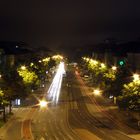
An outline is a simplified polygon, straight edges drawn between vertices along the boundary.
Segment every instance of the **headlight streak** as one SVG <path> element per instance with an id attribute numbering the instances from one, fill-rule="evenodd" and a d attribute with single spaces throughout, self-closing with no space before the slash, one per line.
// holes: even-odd
<path id="1" fill-rule="evenodd" d="M 59 99 L 60 93 L 62 82 L 63 75 L 65 72 L 64 66 L 64 62 L 61 62 L 58 67 L 57 71 L 51 84 L 49 88 L 47 94 L 48 92 L 48 96 L 49 100 L 53 101 L 52 102 L 57 104 Z"/>

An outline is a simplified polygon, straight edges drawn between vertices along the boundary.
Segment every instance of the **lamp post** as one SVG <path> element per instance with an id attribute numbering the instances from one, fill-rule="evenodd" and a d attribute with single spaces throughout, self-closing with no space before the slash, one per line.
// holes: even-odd
<path id="1" fill-rule="evenodd" d="M 133 74 L 133 81 L 135 82 L 140 80 L 139 74 L 135 74 L 137 73 Z"/>
<path id="2" fill-rule="evenodd" d="M 24 70 L 26 69 L 26 66 L 21 66 L 21 69 Z"/>
<path id="3" fill-rule="evenodd" d="M 43 100 L 42 99 L 39 103 L 40 107 L 43 108 L 47 107 L 47 101 Z"/>
<path id="4" fill-rule="evenodd" d="M 98 89 L 94 89 L 93 94 L 98 96 L 101 95 L 101 90 Z"/>
<path id="5" fill-rule="evenodd" d="M 117 69 L 117 67 L 116 66 L 112 66 L 112 70 L 116 71 Z"/>

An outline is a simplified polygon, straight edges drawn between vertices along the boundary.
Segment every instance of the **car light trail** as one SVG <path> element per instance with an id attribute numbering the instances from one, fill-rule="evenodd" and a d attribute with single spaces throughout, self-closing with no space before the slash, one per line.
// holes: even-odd
<path id="1" fill-rule="evenodd" d="M 57 71 L 51 84 L 47 93 L 48 93 L 48 96 L 49 100 L 50 100 L 55 103 L 58 103 L 59 98 L 60 94 L 61 87 L 62 83 L 63 74 L 65 73 L 64 64 L 64 62 L 61 62 L 58 67 Z"/>

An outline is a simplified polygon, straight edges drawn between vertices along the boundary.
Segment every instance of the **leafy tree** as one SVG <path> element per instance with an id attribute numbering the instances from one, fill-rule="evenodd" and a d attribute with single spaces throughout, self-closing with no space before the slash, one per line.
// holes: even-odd
<path id="1" fill-rule="evenodd" d="M 9 70 L 8 73 L 5 72 L 2 77 L 0 81 L 1 83 L 1 87 L 4 93 L 5 93 L 4 95 L 4 99 L 8 101 L 9 103 L 9 113 L 11 113 L 11 101 L 16 99 L 16 98 L 20 97 L 20 98 L 25 96 L 26 94 L 24 85 L 22 79 L 18 74 L 16 70 L 17 69 L 12 68 L 14 69 Z"/>
<path id="2" fill-rule="evenodd" d="M 29 65 L 28 70 L 31 71 L 35 72 L 35 73 L 38 77 L 40 83 L 44 83 L 47 78 L 48 78 L 46 74 L 48 74 L 45 72 L 49 72 L 50 68 L 51 68 L 56 65 L 56 61 L 53 59 L 49 57 L 44 58 L 39 60 L 36 60 L 32 61 Z"/>
<path id="3" fill-rule="evenodd" d="M 57 63 L 55 64 L 59 64 L 63 59 L 64 58 L 60 55 L 55 55 L 53 57 L 52 55 L 52 59 Z"/>
<path id="4" fill-rule="evenodd" d="M 27 68 L 26 66 L 23 70 L 22 67 L 21 67 L 19 68 L 18 69 L 18 74 L 22 77 L 24 85 L 26 86 L 28 90 L 32 90 L 30 89 L 37 87 L 39 85 L 39 81 L 38 77 L 35 72 L 27 69 Z"/>
<path id="5" fill-rule="evenodd" d="M 117 68 L 117 70 L 113 70 L 113 69 L 108 67 L 104 64 L 99 61 L 87 58 L 83 58 L 84 61 L 83 66 L 84 64 L 84 69 L 87 69 L 90 74 L 91 76 L 92 74 L 92 80 L 93 86 L 97 86 L 101 88 L 102 88 L 104 94 L 103 95 L 107 96 L 112 95 L 117 96 L 121 95 L 121 90 L 122 92 L 123 86 L 124 84 L 129 82 L 129 81 L 128 77 L 130 76 L 130 72 L 127 66 L 128 65 L 126 65 L 122 67 Z"/>
<path id="6" fill-rule="evenodd" d="M 130 82 L 129 84 L 124 84 L 124 87 L 122 91 L 122 95 L 118 97 L 118 103 L 119 107 L 126 108 L 124 109 L 136 110 L 140 110 L 140 81 L 136 82 L 132 81 L 134 82 Z"/>
<path id="7" fill-rule="evenodd" d="M 3 100 L 4 94 L 2 90 L 0 88 L 0 106 L 2 106 L 3 102 Z"/>
<path id="8" fill-rule="evenodd" d="M 116 78 L 114 82 L 112 87 L 114 90 L 114 96 L 116 96 L 116 97 L 122 94 L 123 85 L 129 83 L 131 79 L 128 77 L 131 77 L 131 73 L 128 67 L 126 66 L 122 67 L 119 67 L 117 70 L 116 74 Z"/>
<path id="9" fill-rule="evenodd" d="M 115 95 L 114 87 L 116 87 L 115 80 L 116 82 L 116 71 L 115 71 L 110 68 L 111 69 L 107 69 L 109 70 L 105 73 L 104 74 L 104 84 L 105 82 L 104 91 L 104 96 L 108 96 L 107 97 L 111 95 Z"/>
<path id="10" fill-rule="evenodd" d="M 3 110 L 3 119 L 4 123 L 6 120 L 5 107 L 8 103 L 6 99 L 5 101 L 4 94 L 4 93 L 2 89 L 0 89 L 0 108 L 4 109 Z"/>

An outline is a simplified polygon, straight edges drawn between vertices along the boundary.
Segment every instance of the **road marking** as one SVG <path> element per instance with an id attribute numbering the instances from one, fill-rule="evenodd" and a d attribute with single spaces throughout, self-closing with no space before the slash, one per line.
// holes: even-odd
<path id="1" fill-rule="evenodd" d="M 45 140 L 44 137 L 40 137 L 42 138 L 39 140 Z"/>
<path id="2" fill-rule="evenodd" d="M 34 139 L 32 134 L 31 127 L 31 120 L 34 114 L 35 110 L 36 109 L 30 109 L 29 113 L 27 115 L 25 120 L 22 122 L 21 127 L 21 137 L 26 139 L 33 140 Z M 29 118 L 31 119 L 26 119 L 28 118 Z"/>
<path id="3" fill-rule="evenodd" d="M 54 135 L 55 139 L 58 140 L 60 139 L 58 137 Z"/>
<path id="4" fill-rule="evenodd" d="M 30 126 L 31 124 L 31 120 L 25 120 L 23 123 L 22 127 L 23 131 L 22 129 L 23 133 L 23 137 L 26 139 L 31 139 L 32 140 L 33 138 L 31 132 Z"/>

